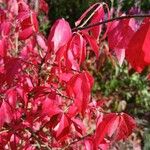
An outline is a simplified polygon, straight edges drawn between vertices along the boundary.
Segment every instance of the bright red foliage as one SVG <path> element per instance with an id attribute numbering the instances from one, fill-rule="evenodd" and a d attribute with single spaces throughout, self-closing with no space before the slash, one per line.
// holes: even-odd
<path id="1" fill-rule="evenodd" d="M 129 62 L 136 71 L 141 72 L 145 67 L 146 66 L 150 65 L 150 19 L 144 19 L 139 29 L 133 36 L 133 37 L 128 45 L 128 47 L 126 51 L 126 57 Z"/>
<path id="2" fill-rule="evenodd" d="M 150 23 L 148 18 L 144 20 L 138 30 L 133 19 L 119 21 L 115 21 L 105 27 L 106 31 L 101 33 L 103 26 L 101 25 L 81 30 L 72 30 L 68 22 L 64 19 L 58 19 L 51 28 L 48 38 L 39 31 L 37 15 L 29 6 L 25 0 L 2 0 L 0 3 L 4 3 L 7 5 L 0 8 L 0 149 L 21 149 L 25 150 L 44 149 L 44 147 L 58 149 L 79 149 L 81 144 L 87 150 L 95 150 L 99 148 L 106 150 L 116 141 L 127 138 L 132 132 L 136 125 L 134 119 L 125 113 L 105 113 L 102 108 L 107 101 L 103 100 L 95 100 L 92 96 L 92 88 L 94 84 L 94 78 L 84 65 L 86 59 L 90 52 L 98 59 L 101 53 L 100 49 L 102 40 L 106 40 L 107 36 L 110 49 L 115 52 L 120 64 L 122 64 L 125 56 L 127 60 L 136 71 L 141 72 L 146 66 L 150 64 Z M 107 5 L 103 3 L 96 3 L 89 8 L 80 18 L 76 23 L 76 26 L 80 27 L 106 20 L 106 16 L 110 17 L 110 13 Z M 44 0 L 40 0 L 40 9 L 47 14 L 48 10 L 48 6 Z M 86 16 L 93 10 L 91 17 L 86 20 Z M 105 12 L 103 7 L 107 7 L 107 12 Z M 92 51 L 89 51 L 89 46 Z"/>
<path id="3" fill-rule="evenodd" d="M 63 46 L 67 44 L 70 39 L 72 35 L 71 29 L 69 23 L 63 19 L 60 19 L 56 21 L 52 27 L 48 38 L 48 42 L 49 48 L 50 50 L 54 51 L 55 54 L 62 46 Z"/>
<path id="4" fill-rule="evenodd" d="M 130 19 L 118 21 L 115 21 L 111 23 L 108 33 L 108 39 L 110 50 L 111 48 L 114 52 L 115 51 L 116 56 L 120 65 L 122 64 L 125 57 L 125 50 L 127 47 L 130 41 L 136 30 L 136 24 L 134 19 L 132 18 Z"/>

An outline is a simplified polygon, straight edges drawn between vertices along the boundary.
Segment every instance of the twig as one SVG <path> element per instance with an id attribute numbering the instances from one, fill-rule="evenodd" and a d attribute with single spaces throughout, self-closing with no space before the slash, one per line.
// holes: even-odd
<path id="1" fill-rule="evenodd" d="M 37 65 L 30 62 L 22 59 L 23 58 L 19 58 L 19 60 L 27 64 L 37 67 Z"/>
<path id="2" fill-rule="evenodd" d="M 150 14 L 141 14 L 139 15 L 130 15 L 117 17 L 110 19 L 99 22 L 92 24 L 82 27 L 76 27 L 71 30 L 73 31 L 82 30 L 86 29 L 100 25 L 105 24 L 110 22 L 115 21 L 126 19 L 135 18 L 139 18 L 150 17 Z"/>
<path id="3" fill-rule="evenodd" d="M 38 72 L 38 87 L 41 83 L 41 80 L 40 79 L 42 67 L 44 63 L 47 56 L 47 52 L 44 57 L 42 59 L 40 65 L 39 63 Z"/>
<path id="4" fill-rule="evenodd" d="M 47 150 L 51 150 L 51 147 L 42 140 L 41 139 L 37 137 L 36 133 L 34 132 L 29 128 L 25 129 L 31 133 L 31 137 L 32 137 L 40 144 L 42 144 L 40 146 L 44 145 L 47 149 Z"/>
<path id="5" fill-rule="evenodd" d="M 54 66 L 59 67 L 58 64 L 54 63 L 52 63 L 49 65 L 56 67 Z M 72 71 L 74 72 L 81 73 L 81 71 L 77 70 L 71 68 Z M 62 66 L 60 66 L 64 68 L 66 67 Z"/>
<path id="6" fill-rule="evenodd" d="M 66 99 L 68 99 L 72 101 L 73 101 L 73 98 L 67 96 L 62 94 L 61 92 L 52 85 L 50 85 L 52 89 L 56 91 L 56 94 Z"/>
<path id="7" fill-rule="evenodd" d="M 88 134 L 80 138 L 73 141 L 63 148 L 62 149 L 62 150 L 66 150 L 68 148 L 72 145 L 73 145 L 78 142 L 83 140 L 88 137 L 92 135 L 90 134 Z"/>

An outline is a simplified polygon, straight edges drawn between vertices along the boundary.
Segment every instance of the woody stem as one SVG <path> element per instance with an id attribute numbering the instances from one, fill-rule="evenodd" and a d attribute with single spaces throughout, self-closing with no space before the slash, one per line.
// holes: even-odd
<path id="1" fill-rule="evenodd" d="M 92 24 L 86 26 L 80 27 L 76 27 L 71 30 L 73 31 L 82 30 L 86 29 L 100 25 L 105 24 L 110 22 L 115 21 L 126 19 L 135 18 L 139 18 L 150 17 L 150 14 L 140 14 L 138 15 L 130 15 L 117 17 L 106 20 Z"/>

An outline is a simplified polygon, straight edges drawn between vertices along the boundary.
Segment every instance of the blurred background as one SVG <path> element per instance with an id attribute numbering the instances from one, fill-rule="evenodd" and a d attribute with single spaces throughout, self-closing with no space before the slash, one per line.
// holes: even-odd
<path id="1" fill-rule="evenodd" d="M 74 21 L 78 19 L 83 12 L 92 4 L 96 2 L 106 2 L 111 8 L 112 4 L 113 6 L 116 10 L 117 11 L 121 10 L 122 12 L 127 13 L 131 12 L 132 10 L 132 13 L 146 12 L 146 13 L 150 12 L 150 0 L 47 0 L 47 2 L 49 6 L 50 10 L 49 11 L 49 18 L 52 23 L 57 19 L 62 17 L 68 20 L 73 27 L 74 25 Z"/>

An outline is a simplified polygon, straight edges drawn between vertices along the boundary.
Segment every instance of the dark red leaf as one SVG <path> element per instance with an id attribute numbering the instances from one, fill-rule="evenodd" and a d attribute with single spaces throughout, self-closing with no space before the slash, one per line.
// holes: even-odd
<path id="1" fill-rule="evenodd" d="M 98 58 L 99 54 L 99 47 L 97 43 L 96 39 L 87 33 L 82 31 L 83 34 L 88 42 L 90 46 L 94 52 L 97 58 Z"/>
<path id="2" fill-rule="evenodd" d="M 136 126 L 134 119 L 128 115 L 124 113 L 119 114 L 113 113 L 109 113 L 111 114 L 106 114 L 97 126 L 95 136 L 95 143 L 97 146 L 102 142 L 104 138 L 109 137 L 112 141 L 116 141 L 127 138 L 132 132 L 133 130 Z"/>
<path id="3" fill-rule="evenodd" d="M 48 14 L 48 9 L 49 11 L 48 5 L 45 0 L 40 0 L 39 2 L 39 6 L 41 10 L 47 14 Z"/>
<path id="4" fill-rule="evenodd" d="M 118 60 L 120 65 L 122 64 L 125 57 L 125 49 L 127 48 L 128 44 L 133 36 L 135 32 L 136 28 L 135 20 L 132 17 L 132 19 L 117 21 L 112 22 L 109 29 L 108 34 L 108 41 L 110 49 L 114 51 Z"/>
<path id="5" fill-rule="evenodd" d="M 130 41 L 126 50 L 126 58 L 127 60 L 131 65 L 137 72 L 141 72 L 145 67 L 146 66 L 150 65 L 150 34 L 150 19 L 144 19 L 140 28 L 139 29 L 134 35 Z"/>
<path id="6" fill-rule="evenodd" d="M 60 121 L 54 129 L 55 133 L 56 131 L 55 135 L 57 140 L 59 140 L 63 138 L 68 135 L 70 128 L 70 120 L 68 120 L 67 116 L 64 114 L 62 114 Z"/>
<path id="7" fill-rule="evenodd" d="M 3 125 L 3 123 L 10 123 L 11 122 L 13 118 L 13 114 L 12 109 L 8 103 L 4 101 L 3 101 L 1 106 L 0 107 L 0 127 L 4 126 Z"/>

